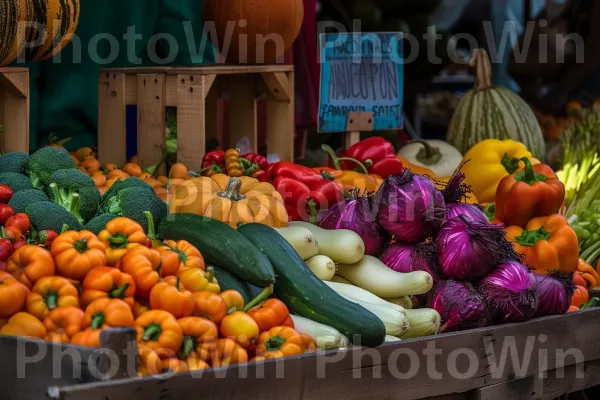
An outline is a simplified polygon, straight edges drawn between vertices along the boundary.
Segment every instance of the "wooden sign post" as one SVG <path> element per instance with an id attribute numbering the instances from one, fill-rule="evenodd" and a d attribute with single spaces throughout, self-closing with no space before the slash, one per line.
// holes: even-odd
<path id="1" fill-rule="evenodd" d="M 341 33 L 339 34 L 321 34 L 320 39 L 320 49 L 321 71 L 318 131 L 326 133 L 344 133 L 346 149 L 360 140 L 360 132 L 400 129 L 403 127 L 403 61 L 402 33 Z"/>

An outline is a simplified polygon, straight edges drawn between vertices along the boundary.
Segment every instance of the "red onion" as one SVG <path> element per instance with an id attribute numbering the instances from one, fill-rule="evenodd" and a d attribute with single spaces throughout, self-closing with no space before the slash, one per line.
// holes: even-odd
<path id="1" fill-rule="evenodd" d="M 464 280 L 473 281 L 482 278 L 490 272 L 495 266 L 507 261 L 519 260 L 520 256 L 515 251 L 511 244 L 506 239 L 502 225 L 491 225 L 487 223 L 471 222 L 464 214 L 445 222 L 435 239 L 439 264 L 444 274 L 449 277 Z"/>
<path id="2" fill-rule="evenodd" d="M 432 276 L 435 285 L 441 276 L 441 272 L 437 260 L 435 245 L 433 242 L 423 242 L 415 245 L 396 242 L 387 248 L 380 257 L 381 261 L 394 271 L 406 273 L 420 270 L 427 272 Z"/>
<path id="3" fill-rule="evenodd" d="M 449 220 L 460 215 L 464 215 L 471 221 L 481 223 L 489 223 L 489 220 L 480 206 L 473 204 L 467 204 L 466 202 L 470 193 L 472 193 L 470 186 L 464 183 L 465 178 L 465 174 L 459 171 L 458 170 L 450 179 L 442 191 L 447 209 L 446 219 Z"/>
<path id="4" fill-rule="evenodd" d="M 483 327 L 492 325 L 492 315 L 488 307 L 472 284 L 468 282 L 462 282 L 451 280 L 440 281 L 433 289 L 428 296 L 427 303 L 429 308 L 435 309 L 441 315 L 441 323 L 440 332 L 450 332 Z"/>
<path id="5" fill-rule="evenodd" d="M 537 292 L 539 300 L 539 304 L 534 317 L 539 317 L 566 313 L 569 307 L 575 288 L 572 274 L 566 274 L 552 273 L 547 275 L 537 274 L 533 274 L 537 284 Z"/>
<path id="6" fill-rule="evenodd" d="M 510 261 L 500 265 L 485 278 L 481 285 L 481 290 L 496 323 L 517 322 L 524 322 L 532 318 L 536 311 L 539 301 L 536 291 L 536 282 L 534 276 L 525 265 L 515 261 Z"/>
<path id="7" fill-rule="evenodd" d="M 351 198 L 345 201 L 340 202 L 330 207 L 325 215 L 319 222 L 319 226 L 324 229 L 346 229 L 354 231 L 363 239 L 365 246 L 365 254 L 373 256 L 379 256 L 385 247 L 390 241 L 390 235 L 380 226 L 375 217 L 372 205 L 372 197 L 362 196 L 358 196 L 358 190 L 355 190 Z"/>
<path id="8" fill-rule="evenodd" d="M 446 217 L 448 220 L 463 214 L 468 220 L 482 224 L 489 224 L 489 219 L 481 208 L 480 206 L 474 204 L 460 203 L 452 203 L 445 205 L 448 211 Z"/>
<path id="9" fill-rule="evenodd" d="M 391 176 L 386 179 L 377 192 L 375 204 L 378 208 L 378 221 L 385 230 L 394 236 L 396 240 L 409 243 L 418 243 L 435 234 L 443 221 L 445 213 L 445 205 L 442 193 L 436 189 L 431 180 L 425 177 L 412 174 L 407 168 L 400 173 Z"/>

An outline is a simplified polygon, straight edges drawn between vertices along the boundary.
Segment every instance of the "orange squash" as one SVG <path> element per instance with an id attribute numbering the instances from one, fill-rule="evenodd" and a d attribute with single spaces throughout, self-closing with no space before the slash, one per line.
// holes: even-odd
<path id="1" fill-rule="evenodd" d="M 223 44 L 230 40 L 230 45 L 224 51 L 223 55 L 228 62 L 239 63 L 275 63 L 280 56 L 291 47 L 300 31 L 304 16 L 304 8 L 302 0 L 276 0 L 242 1 L 232 2 L 228 0 L 206 0 L 204 10 L 204 17 L 207 24 L 214 23 L 218 44 Z"/>
<path id="2" fill-rule="evenodd" d="M 170 213 L 190 213 L 207 216 L 224 222 L 235 228 L 239 222 L 245 223 L 256 222 L 275 227 L 287 226 L 288 216 L 281 196 L 271 184 L 248 177 L 229 177 L 223 174 L 217 174 L 210 177 L 191 178 L 175 188 L 174 194 L 170 200 Z"/>

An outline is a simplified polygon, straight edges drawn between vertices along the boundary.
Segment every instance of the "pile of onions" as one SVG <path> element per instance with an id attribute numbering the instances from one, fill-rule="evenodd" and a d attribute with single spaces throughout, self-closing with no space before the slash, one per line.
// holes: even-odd
<path id="1" fill-rule="evenodd" d="M 432 277 L 435 285 L 440 278 L 441 272 L 437 260 L 435 245 L 433 242 L 423 242 L 415 245 L 411 244 L 406 244 L 397 242 L 386 248 L 382 255 L 380 256 L 380 260 L 390 268 L 396 272 L 407 273 L 415 271 L 423 271 L 428 272 Z"/>
<path id="2" fill-rule="evenodd" d="M 436 310 L 441 315 L 441 323 L 440 332 L 450 332 L 489 326 L 492 324 L 492 315 L 487 305 L 478 292 L 471 283 L 451 280 L 446 280 L 438 283 L 429 294 L 427 301 L 427 306 Z"/>
<path id="3" fill-rule="evenodd" d="M 409 243 L 418 243 L 435 234 L 439 229 L 443 221 L 446 212 L 444 199 L 442 194 L 428 178 L 411 173 L 407 168 L 400 173 L 388 177 L 381 186 L 376 195 L 375 204 L 378 209 L 378 220 L 381 226 L 398 241 Z"/>
<path id="4" fill-rule="evenodd" d="M 363 240 L 365 245 L 365 254 L 373 256 L 378 256 L 390 242 L 390 235 L 381 227 L 377 221 L 373 207 L 372 198 L 365 195 L 359 197 L 358 190 L 355 190 L 350 199 L 340 202 L 329 208 L 327 212 L 318 224 L 321 228 L 330 230 L 337 229 L 346 229 L 351 230 L 358 234 Z"/>
<path id="5" fill-rule="evenodd" d="M 502 225 L 490 225 L 487 221 L 484 223 L 472 222 L 465 215 L 460 215 L 445 222 L 435 239 L 439 264 L 444 274 L 449 277 L 462 280 L 473 281 L 483 278 L 497 266 L 507 261 L 519 260 L 520 258 L 506 238 Z"/>
<path id="6" fill-rule="evenodd" d="M 469 221 L 485 224 L 489 223 L 489 219 L 484 212 L 481 207 L 475 204 L 469 204 L 465 203 L 467 196 L 471 191 L 470 187 L 464 183 L 465 178 L 465 174 L 459 171 L 458 171 L 449 180 L 442 192 L 443 194 L 447 211 L 446 218 L 448 220 L 452 219 L 460 215 L 464 215 Z"/>
<path id="7" fill-rule="evenodd" d="M 536 291 L 536 280 L 527 267 L 520 263 L 515 261 L 510 261 L 500 265 L 485 278 L 481 284 L 481 290 L 496 323 L 517 322 L 523 322 L 528 320 L 535 315 L 539 301 Z"/>
<path id="8" fill-rule="evenodd" d="M 537 285 L 537 292 L 539 300 L 539 304 L 534 317 L 538 317 L 562 314 L 566 312 L 570 305 L 573 294 L 575 290 L 575 286 L 573 282 L 573 278 L 571 274 L 553 274 L 543 275 L 534 273 L 533 275 Z"/>

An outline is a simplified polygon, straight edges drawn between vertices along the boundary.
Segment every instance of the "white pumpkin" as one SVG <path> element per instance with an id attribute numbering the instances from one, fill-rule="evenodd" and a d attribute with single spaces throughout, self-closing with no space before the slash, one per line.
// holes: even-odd
<path id="1" fill-rule="evenodd" d="M 399 150 L 397 154 L 405 159 L 412 164 L 429 169 L 434 172 L 437 177 L 447 177 L 452 176 L 459 166 L 464 156 L 454 147 L 445 141 L 439 140 L 414 140 L 409 142 Z"/>

